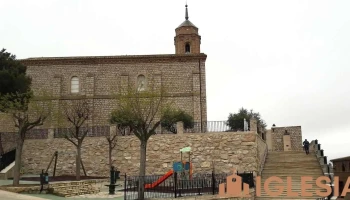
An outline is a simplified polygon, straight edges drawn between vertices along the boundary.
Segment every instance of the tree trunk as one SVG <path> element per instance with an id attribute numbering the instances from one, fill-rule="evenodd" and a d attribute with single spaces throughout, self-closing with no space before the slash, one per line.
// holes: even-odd
<path id="1" fill-rule="evenodd" d="M 21 165 L 21 159 L 23 146 L 24 142 L 24 138 L 21 138 L 21 130 L 19 130 L 19 131 L 16 143 L 16 153 L 15 160 L 14 173 L 13 186 L 18 186 L 19 184 L 20 177 Z"/>
<path id="2" fill-rule="evenodd" d="M 81 142 L 78 141 L 77 149 L 76 162 L 76 180 L 79 181 L 80 181 L 80 175 L 81 161 L 80 163 L 81 159 Z"/>
<path id="3" fill-rule="evenodd" d="M 139 181 L 138 198 L 140 200 L 144 200 L 144 189 L 145 191 L 144 184 L 145 180 L 146 166 L 146 155 L 147 141 L 141 141 L 140 150 L 140 164 Z"/>

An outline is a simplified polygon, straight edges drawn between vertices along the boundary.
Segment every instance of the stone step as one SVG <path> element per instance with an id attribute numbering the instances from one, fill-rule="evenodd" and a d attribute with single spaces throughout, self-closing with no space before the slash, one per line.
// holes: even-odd
<path id="1" fill-rule="evenodd" d="M 275 163 L 278 164 L 284 164 L 297 165 L 302 166 L 311 164 L 309 165 L 316 165 L 314 164 L 320 165 L 319 161 L 317 160 L 304 160 L 292 161 L 288 159 L 266 159 L 265 162 L 265 164 Z"/>
<path id="2" fill-rule="evenodd" d="M 312 196 L 317 196 L 316 192 L 320 190 L 304 190 L 305 193 L 305 191 L 312 194 Z M 295 192 L 296 194 L 297 192 L 298 196 L 301 196 L 302 190 L 292 190 L 293 196 Z M 289 191 L 290 192 L 284 191 L 278 196 L 287 196 L 290 194 L 287 194 L 291 192 Z M 262 192 L 261 190 L 260 196 L 269 196 L 268 192 L 267 194 L 264 190 Z M 280 191 L 276 190 L 271 190 L 271 192 L 275 192 L 276 193 Z M 327 191 L 323 191 L 321 192 L 325 192 Z M 291 194 L 290 196 L 292 196 Z"/>
<path id="3" fill-rule="evenodd" d="M 309 193 L 312 193 L 313 196 L 317 196 L 316 192 L 318 191 L 325 192 L 327 191 L 325 190 L 313 189 L 315 190 L 303 190 L 305 193 L 305 191 Z M 290 190 L 294 193 L 298 193 L 299 196 L 301 196 L 301 194 L 302 190 L 300 189 L 298 190 Z M 287 193 L 286 188 L 281 194 L 281 196 L 286 196 L 288 192 Z M 262 197 L 264 195 L 265 196 L 268 194 L 264 191 L 266 190 L 262 190 L 260 194 L 261 194 Z M 279 190 L 275 189 L 277 190 L 273 190 L 272 187 L 270 191 L 273 192 L 279 192 Z"/>
<path id="4" fill-rule="evenodd" d="M 302 162 L 297 162 L 289 160 L 285 159 L 287 160 L 282 159 L 270 160 L 266 159 L 265 161 L 265 165 L 268 164 L 281 164 L 298 165 L 302 166 L 309 165 L 320 165 L 318 161 L 316 160 L 310 160 L 304 161 L 301 163 Z"/>
<path id="5" fill-rule="evenodd" d="M 315 159 L 318 157 L 316 156 L 300 155 L 267 155 L 266 159 L 267 158 L 290 158 L 303 159 L 308 160 Z"/>
<path id="6" fill-rule="evenodd" d="M 312 177 L 312 180 L 315 180 L 323 175 L 318 173 L 310 174 L 311 173 L 303 174 L 299 174 L 291 173 L 289 174 L 284 172 L 282 173 L 264 173 L 260 176 L 262 180 L 263 179 L 267 179 L 271 177 L 277 177 L 281 178 L 281 179 L 286 181 L 287 179 L 287 177 L 291 177 L 292 180 L 301 180 L 301 177 Z"/>
<path id="7" fill-rule="evenodd" d="M 271 187 L 271 189 L 277 188 L 281 186 L 286 189 L 288 185 L 286 184 L 280 184 L 276 183 L 276 184 L 271 183 L 270 182 L 269 187 Z M 298 184 L 296 183 L 291 185 L 292 190 L 300 190 L 302 188 L 299 182 L 299 184 Z M 313 187 L 310 189 L 315 189 L 319 190 L 324 188 L 319 188 L 316 184 L 308 183 L 309 187 Z M 260 187 L 263 191 L 264 187 L 264 184 L 260 184 Z"/>
<path id="8" fill-rule="evenodd" d="M 286 152 L 270 152 L 269 151 L 268 156 L 284 156 L 282 155 L 289 156 L 298 156 L 296 155 L 305 156 L 314 156 L 317 154 L 307 154 L 304 152 L 292 152 L 294 153 Z"/>
<path id="9" fill-rule="evenodd" d="M 295 193 L 297 193 L 297 196 L 302 197 L 301 190 L 297 191 L 292 191 L 293 194 L 289 194 L 290 192 L 289 193 L 285 192 L 282 193 L 277 196 L 281 196 L 288 197 L 286 196 L 295 197 Z M 262 196 L 260 197 L 266 196 L 270 196 L 269 194 L 264 192 L 263 190 L 260 195 L 256 195 L 258 196 Z M 312 194 L 312 196 L 319 196 L 316 193 L 316 191 L 305 191 Z M 276 191 L 272 191 L 270 192 L 278 193 L 277 189 Z"/>
<path id="10" fill-rule="evenodd" d="M 275 154 L 280 155 L 294 155 L 301 154 L 306 155 L 305 151 L 271 151 L 267 153 L 269 154 L 267 155 L 277 155 Z M 314 155 L 311 153 L 311 151 L 309 155 Z"/>
<path id="11" fill-rule="evenodd" d="M 299 174 L 297 173 L 308 172 L 316 172 L 320 174 L 322 173 L 322 170 L 319 168 L 309 168 L 305 169 L 301 168 L 284 168 L 280 167 L 276 168 L 270 167 L 266 167 L 268 168 L 264 168 L 263 171 L 268 172 L 272 171 L 277 172 L 290 172 L 295 173 Z"/>
<path id="12" fill-rule="evenodd" d="M 294 163 L 300 163 L 298 164 L 307 163 L 319 163 L 319 160 L 315 158 L 316 159 L 308 159 L 292 158 L 284 158 L 280 157 L 282 158 L 266 158 L 265 162 L 269 163 L 270 162 L 277 162 Z"/>
<path id="13" fill-rule="evenodd" d="M 281 165 L 275 164 L 277 165 L 268 165 L 264 166 L 263 170 L 268 169 L 277 169 L 294 170 L 301 170 L 299 171 L 308 170 L 315 170 L 322 171 L 322 168 L 319 166 L 293 166 L 285 165 Z"/>
<path id="14" fill-rule="evenodd" d="M 276 176 L 282 178 L 292 177 L 292 179 L 295 178 L 301 179 L 301 177 L 311 177 L 315 179 L 316 179 L 321 176 L 325 176 L 323 174 L 317 173 L 302 173 L 298 174 L 291 172 L 270 172 L 272 173 L 267 172 L 263 172 L 261 175 L 262 178 L 265 177 L 267 178 Z"/>
<path id="15" fill-rule="evenodd" d="M 306 164 L 304 165 L 311 164 L 319 164 L 319 161 L 316 159 L 307 159 L 299 161 L 294 159 L 286 158 L 267 158 L 265 161 L 266 164 L 271 163 L 282 163 L 297 164 L 302 165 Z"/>
<path id="16" fill-rule="evenodd" d="M 316 195 L 309 197 L 293 197 L 285 195 L 276 197 L 271 197 L 268 195 L 262 195 L 258 197 L 255 197 L 256 200 L 263 199 L 269 200 L 272 199 L 284 200 L 287 199 L 295 199 L 293 200 L 297 199 L 299 200 L 306 199 L 311 199 L 315 200 L 320 198 L 324 198 L 322 197 L 316 196 Z"/>
<path id="17" fill-rule="evenodd" d="M 270 168 L 266 169 L 264 168 L 262 172 L 272 172 L 270 173 L 279 172 L 291 172 L 297 174 L 305 174 L 305 172 L 310 172 L 314 173 L 323 174 L 322 170 L 320 168 L 312 169 L 313 168 L 308 169 L 304 169 L 300 168 L 301 169 L 295 168 L 276 168 L 274 169 Z"/>
<path id="18" fill-rule="evenodd" d="M 315 158 L 318 156 L 314 154 L 312 156 L 311 154 L 307 155 L 304 153 L 300 153 L 302 154 L 268 154 L 267 157 L 291 157 L 306 158 Z"/>
<path id="19" fill-rule="evenodd" d="M 269 184 L 270 191 L 271 190 L 279 191 L 278 190 L 278 188 L 281 186 L 283 186 L 284 190 L 287 190 L 287 185 L 273 184 Z M 295 184 L 296 185 L 291 185 L 292 192 L 293 191 L 300 191 L 302 190 L 302 186 L 301 188 L 300 183 L 299 185 Z M 322 190 L 327 191 L 322 188 L 318 188 L 318 186 L 316 185 L 308 184 L 313 187 L 311 189 L 307 189 L 307 191 L 315 191 Z M 264 190 L 264 185 L 260 185 L 261 190 Z"/>
<path id="20" fill-rule="evenodd" d="M 322 176 L 324 175 L 320 172 L 322 171 L 305 171 L 301 172 L 290 170 L 263 170 L 262 175 L 276 176 L 280 176 L 284 174 L 285 176 L 289 176 L 295 174 L 293 175 L 301 177 L 304 176 L 312 176 L 314 175 L 316 177 Z"/>
<path id="21" fill-rule="evenodd" d="M 316 160 L 317 158 L 317 156 L 313 156 L 299 155 L 272 155 L 274 156 L 269 155 L 265 158 L 268 159 L 288 159 L 292 158 L 294 161 L 294 159 L 301 160 Z"/>
<path id="22" fill-rule="evenodd" d="M 270 182 L 270 184 L 275 184 L 273 183 L 280 184 L 287 184 L 287 180 L 286 179 L 282 179 L 283 183 L 281 183 L 274 181 Z M 301 184 L 301 179 L 292 179 L 291 182 L 292 184 L 297 183 Z M 314 179 L 311 181 L 306 181 L 307 184 L 311 184 L 311 183 L 316 185 L 316 180 Z M 261 178 L 261 183 L 265 183 L 267 180 L 267 178 L 263 178 L 262 180 Z M 321 181 L 324 183 L 327 181 Z"/>
<path id="23" fill-rule="evenodd" d="M 263 170 L 269 169 L 273 170 L 271 169 L 276 169 L 293 170 L 315 170 L 322 171 L 321 167 L 319 166 L 292 166 L 284 165 L 286 166 L 276 165 L 266 165 L 268 166 L 264 166 Z"/>
<path id="24" fill-rule="evenodd" d="M 286 152 L 270 152 L 269 151 L 268 156 L 299 156 L 297 155 L 304 156 L 314 156 L 317 154 L 307 154 L 304 152 L 292 152 L 294 153 Z"/>
<path id="25" fill-rule="evenodd" d="M 272 168 L 274 167 L 269 167 L 263 168 L 263 171 L 270 170 L 277 170 L 292 171 L 297 173 L 301 172 L 299 173 L 306 171 L 315 171 L 319 173 L 323 173 L 322 169 L 320 167 L 316 167 L 302 168 L 293 167 L 289 167 L 285 166 L 287 167 L 278 167 Z"/>
<path id="26" fill-rule="evenodd" d="M 273 181 L 268 184 L 273 185 L 285 185 L 289 184 L 296 185 L 301 185 L 301 180 L 292 180 L 292 182 L 291 183 L 287 183 L 287 181 L 285 180 L 283 180 L 283 183 L 278 183 L 280 182 Z M 306 181 L 307 184 L 316 185 L 316 181 L 314 180 L 312 181 Z M 261 182 L 261 183 L 265 183 L 267 180 L 262 179 Z M 327 182 L 323 182 L 324 185 Z"/>
<path id="27" fill-rule="evenodd" d="M 297 200 L 295 199 L 302 200 L 308 200 L 312 199 L 314 200 L 318 198 L 321 198 L 319 197 L 293 197 L 295 198 L 291 197 L 283 197 L 285 198 L 277 197 L 257 197 L 254 199 L 259 200 L 268 200 L 272 199 L 281 200 L 281 199 L 286 200 Z"/>

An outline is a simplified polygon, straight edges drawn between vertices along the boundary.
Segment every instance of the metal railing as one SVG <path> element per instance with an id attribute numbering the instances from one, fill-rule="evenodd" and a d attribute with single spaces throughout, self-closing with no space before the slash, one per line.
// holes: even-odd
<path id="1" fill-rule="evenodd" d="M 145 189 L 145 198 L 177 198 L 187 196 L 194 196 L 207 194 L 208 195 L 213 195 L 218 194 L 219 190 L 219 185 L 226 182 L 228 176 L 233 174 L 214 174 L 214 171 L 210 174 L 197 174 L 193 175 L 191 179 L 181 179 L 179 174 L 175 172 L 175 173 L 157 185 L 153 184 L 163 176 L 159 175 L 146 176 L 144 177 Z M 138 193 L 139 181 L 141 177 L 137 176 L 132 177 L 125 174 L 124 178 L 124 200 L 138 199 Z M 243 183 L 248 183 L 251 189 L 255 187 L 254 183 L 253 172 L 236 173 L 236 174 L 242 177 L 242 190 L 243 188 Z"/>
<path id="2" fill-rule="evenodd" d="M 108 126 L 93 126 L 91 127 L 81 127 L 79 131 L 79 135 L 83 135 L 84 131 L 88 130 L 86 137 L 98 137 L 109 136 L 110 134 L 110 127 Z M 55 128 L 54 131 L 54 138 L 63 138 L 67 135 L 69 138 L 73 132 L 74 134 L 75 132 L 74 128 Z"/>
<path id="3" fill-rule="evenodd" d="M 194 122 L 193 128 L 188 129 L 184 129 L 184 132 L 187 133 L 199 133 L 218 132 L 233 132 L 244 131 L 244 121 L 242 120 L 234 120 L 236 121 L 231 121 L 231 125 L 226 121 L 212 121 Z M 247 120 L 248 124 L 248 131 L 249 129 L 249 123 Z"/>
<path id="4" fill-rule="evenodd" d="M 26 134 L 26 139 L 48 139 L 48 129 L 33 129 L 29 131 Z"/>
<path id="5" fill-rule="evenodd" d="M 244 121 L 242 120 L 236 120 L 237 123 L 233 124 L 232 128 L 229 126 L 227 121 L 213 121 L 193 122 L 193 123 L 191 128 L 187 128 L 185 126 L 183 130 L 184 132 L 185 133 L 202 133 L 223 132 L 235 132 L 244 131 Z M 168 131 L 167 128 L 160 126 L 155 130 L 156 134 L 177 134 L 177 127 L 176 123 L 171 126 L 170 125 L 170 129 Z M 133 135 L 132 131 L 128 128 L 118 131 L 118 135 L 124 136 L 129 135 Z M 248 124 L 248 131 L 249 129 L 249 123 L 247 120 Z"/>

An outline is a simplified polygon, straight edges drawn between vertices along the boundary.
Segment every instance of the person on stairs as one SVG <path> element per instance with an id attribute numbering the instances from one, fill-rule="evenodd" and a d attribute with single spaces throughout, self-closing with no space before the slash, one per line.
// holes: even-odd
<path id="1" fill-rule="evenodd" d="M 309 155 L 309 142 L 306 138 L 305 141 L 303 143 L 304 149 L 307 155 L 308 153 Z"/>

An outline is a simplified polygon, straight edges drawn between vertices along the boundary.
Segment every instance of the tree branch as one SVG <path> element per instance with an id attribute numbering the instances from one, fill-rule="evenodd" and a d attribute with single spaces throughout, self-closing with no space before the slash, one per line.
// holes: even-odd
<path id="1" fill-rule="evenodd" d="M 76 143 L 72 140 L 66 135 L 65 134 L 65 139 L 66 139 L 76 146 L 77 148 L 78 144 Z"/>

